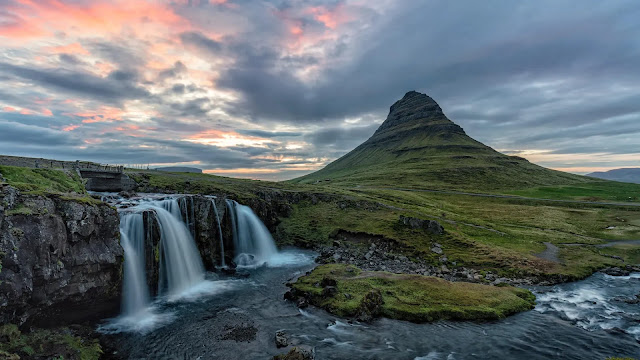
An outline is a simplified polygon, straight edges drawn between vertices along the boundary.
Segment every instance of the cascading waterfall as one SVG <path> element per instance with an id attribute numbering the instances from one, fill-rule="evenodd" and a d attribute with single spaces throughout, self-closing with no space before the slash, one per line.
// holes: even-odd
<path id="1" fill-rule="evenodd" d="M 145 235 L 143 217 L 142 213 L 130 213 L 128 212 L 121 215 L 121 244 L 125 252 L 124 269 L 124 273 L 122 305 L 124 316 L 130 316 L 139 313 L 147 307 L 149 302 L 149 293 L 146 284 L 146 280 L 144 264 L 145 260 Z"/>
<path id="2" fill-rule="evenodd" d="M 190 232 L 191 236 L 195 238 L 195 209 L 193 199 L 190 195 L 189 197 L 184 197 L 180 198 L 179 202 L 179 206 L 181 211 L 181 215 L 183 220 Z"/>
<path id="3" fill-rule="evenodd" d="M 266 227 L 262 222 L 249 207 L 240 204 L 232 200 L 227 200 L 227 205 L 230 211 L 233 229 L 233 236 L 235 251 L 235 261 L 238 266 L 253 266 L 263 264 L 278 254 L 274 240 Z"/>
<path id="4" fill-rule="evenodd" d="M 218 229 L 219 238 L 220 242 L 221 260 L 221 265 L 222 267 L 226 267 L 225 258 L 224 246 L 224 242 L 221 225 L 219 216 L 217 208 L 215 201 L 215 199 L 211 199 L 213 210 L 215 216 Z"/>
<path id="5" fill-rule="evenodd" d="M 156 214 L 159 223 L 161 238 L 160 267 L 160 284 L 159 293 L 166 293 L 170 295 L 175 295 L 199 282 L 204 281 L 204 267 L 199 253 L 190 232 L 182 221 L 173 214 L 166 210 L 161 208 L 155 208 Z"/>
<path id="6" fill-rule="evenodd" d="M 123 315 L 130 315 L 144 310 L 149 305 L 149 291 L 147 287 L 145 271 L 145 240 L 151 236 L 149 225 L 146 233 L 142 212 L 149 209 L 154 212 L 159 226 L 160 238 L 159 279 L 158 289 L 160 294 L 175 295 L 204 280 L 204 267 L 190 231 L 182 220 L 181 209 L 177 199 L 167 199 L 167 200 L 143 202 L 122 214 L 121 223 L 122 245 L 125 251 L 125 267 L 123 297 Z"/>

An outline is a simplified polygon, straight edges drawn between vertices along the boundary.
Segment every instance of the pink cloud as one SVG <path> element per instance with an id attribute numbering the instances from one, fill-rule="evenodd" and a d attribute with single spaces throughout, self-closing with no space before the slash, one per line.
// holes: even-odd
<path id="1" fill-rule="evenodd" d="M 67 132 L 72 131 L 80 127 L 80 125 L 70 125 L 63 127 L 62 130 L 63 131 Z"/>

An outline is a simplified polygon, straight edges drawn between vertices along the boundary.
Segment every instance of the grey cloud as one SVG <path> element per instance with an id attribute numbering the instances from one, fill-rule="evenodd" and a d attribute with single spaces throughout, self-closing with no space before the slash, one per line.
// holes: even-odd
<path id="1" fill-rule="evenodd" d="M 80 95 L 86 95 L 97 97 L 106 102 L 116 102 L 127 99 L 136 99 L 150 96 L 147 90 L 130 81 L 135 79 L 134 73 L 117 71 L 111 74 L 106 78 L 98 77 L 87 73 L 71 71 L 63 69 L 40 69 L 14 65 L 4 63 L 0 63 L 0 72 L 27 80 L 43 86 L 51 87 Z"/>
<path id="2" fill-rule="evenodd" d="M 239 132 L 238 133 L 250 136 L 253 136 L 267 138 L 290 137 L 297 137 L 302 135 L 304 133 L 300 132 L 274 131 L 256 130 L 248 129 L 240 129 L 235 131 Z"/>
<path id="3" fill-rule="evenodd" d="M 24 146 L 31 146 L 40 147 L 41 151 L 50 146 L 68 146 L 76 142 L 63 132 L 32 125 L 28 125 L 0 120 L 0 144 L 4 144 L 8 145 L 4 150 L 13 148 L 17 145 Z"/>
<path id="4" fill-rule="evenodd" d="M 183 44 L 188 45 L 194 46 L 204 51 L 214 55 L 218 55 L 222 49 L 221 43 L 209 38 L 203 34 L 198 32 L 185 32 L 180 34 L 180 38 Z"/>

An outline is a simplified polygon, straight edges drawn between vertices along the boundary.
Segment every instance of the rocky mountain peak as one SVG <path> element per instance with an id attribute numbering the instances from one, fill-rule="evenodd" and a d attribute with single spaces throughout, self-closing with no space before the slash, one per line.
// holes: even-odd
<path id="1" fill-rule="evenodd" d="M 441 107 L 432 98 L 425 94 L 414 91 L 410 91 L 405 94 L 403 98 L 397 101 L 390 107 L 390 111 L 387 118 L 375 133 L 383 131 L 396 126 L 417 120 L 439 118 L 445 117 Z"/>

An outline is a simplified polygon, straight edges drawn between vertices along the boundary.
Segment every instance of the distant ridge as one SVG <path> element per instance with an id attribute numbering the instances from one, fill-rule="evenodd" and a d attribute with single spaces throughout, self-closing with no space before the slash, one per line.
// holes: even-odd
<path id="1" fill-rule="evenodd" d="M 502 154 L 468 136 L 462 128 L 447 118 L 442 109 L 430 96 L 411 90 L 391 106 L 387 118 L 370 138 L 352 151 L 318 171 L 291 181 L 302 183 L 313 183 L 320 182 L 348 186 L 374 185 L 474 190 L 511 189 L 538 186 L 571 184 L 594 181 L 586 177 L 547 169 L 529 162 L 524 158 Z"/>
<path id="2" fill-rule="evenodd" d="M 160 168 L 155 168 L 155 170 L 167 172 L 178 172 L 197 173 L 203 173 L 202 169 L 191 167 L 158 167 Z"/>
<path id="3" fill-rule="evenodd" d="M 621 168 L 619 169 L 615 169 L 604 172 L 595 172 L 585 175 L 588 176 L 608 180 L 640 184 L 640 168 Z"/>

